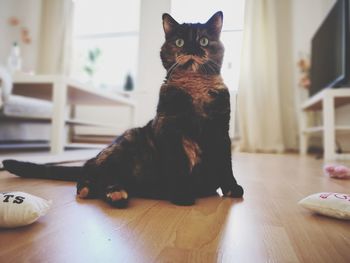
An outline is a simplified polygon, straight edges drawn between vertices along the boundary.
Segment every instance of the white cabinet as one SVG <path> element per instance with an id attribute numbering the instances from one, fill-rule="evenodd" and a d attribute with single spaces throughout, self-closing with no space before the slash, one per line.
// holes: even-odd
<path id="1" fill-rule="evenodd" d="M 350 154 L 343 154 L 336 153 L 336 148 L 335 143 L 337 134 L 342 133 L 348 133 L 350 136 L 350 114 L 349 117 L 349 124 L 340 126 L 335 124 L 335 108 L 345 105 L 350 103 L 350 88 L 339 88 L 335 89 L 326 89 L 316 94 L 303 103 L 301 107 L 300 128 L 300 153 L 305 154 L 307 153 L 309 137 L 319 132 L 323 137 L 324 156 L 324 160 L 350 160 Z M 319 126 L 308 126 L 308 114 L 313 111 L 322 111 L 323 124 Z"/>

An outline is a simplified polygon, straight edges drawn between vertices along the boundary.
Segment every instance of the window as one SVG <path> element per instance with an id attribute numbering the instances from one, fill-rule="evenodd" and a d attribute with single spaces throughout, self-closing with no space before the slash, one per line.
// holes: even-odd
<path id="1" fill-rule="evenodd" d="M 72 75 L 76 78 L 85 81 L 91 81 L 100 87 L 114 91 L 122 91 L 128 75 L 135 79 L 137 66 L 140 5 L 141 0 L 116 1 L 112 0 L 75 0 L 73 56 Z M 171 0 L 171 13 L 178 22 L 205 22 L 217 11 L 221 10 L 224 14 L 224 24 L 221 38 L 225 48 L 225 54 L 222 72 L 225 82 L 230 89 L 237 89 L 238 85 L 241 45 L 243 33 L 244 0 L 229 1 L 225 0 Z"/>
<path id="2" fill-rule="evenodd" d="M 222 70 L 222 74 L 225 82 L 229 89 L 237 90 L 238 86 L 240 62 L 241 46 L 243 36 L 244 10 L 244 0 L 237 0 L 233 1 L 223 0 L 190 0 L 192 1 L 184 0 L 173 0 L 172 3 L 171 13 L 179 23 L 186 22 L 191 22 L 195 23 L 199 22 L 204 23 L 217 11 L 223 11 L 224 15 L 224 21 L 223 30 L 221 35 L 221 39 L 225 47 L 225 55 Z"/>
<path id="3" fill-rule="evenodd" d="M 101 88 L 107 89 L 113 91 L 122 91 L 128 75 L 135 79 L 137 65 L 139 25 L 140 0 L 117 1 L 113 0 L 75 0 L 74 30 L 73 53 L 73 62 L 71 75 L 83 81 L 90 81 Z"/>

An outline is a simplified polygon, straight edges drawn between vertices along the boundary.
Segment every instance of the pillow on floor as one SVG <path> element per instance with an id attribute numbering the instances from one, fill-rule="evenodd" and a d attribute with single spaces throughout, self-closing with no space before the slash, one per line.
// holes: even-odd
<path id="1" fill-rule="evenodd" d="M 36 196 L 27 193 L 21 192 L 7 192 L 5 193 L 0 193 L 0 227 L 6 228 L 22 226 L 30 224 L 36 221 L 40 217 L 46 214 L 51 205 L 51 201 L 48 201 Z"/>
<path id="2" fill-rule="evenodd" d="M 301 200 L 299 203 L 302 207 L 306 208 L 314 212 L 324 215 L 341 219 L 346 219 L 350 220 L 350 195 L 342 193 L 323 192 L 319 193 L 313 194 Z"/>

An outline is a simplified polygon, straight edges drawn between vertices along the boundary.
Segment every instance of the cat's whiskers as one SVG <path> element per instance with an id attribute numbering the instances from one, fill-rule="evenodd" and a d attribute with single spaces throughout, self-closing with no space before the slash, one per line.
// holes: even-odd
<path id="1" fill-rule="evenodd" d="M 219 74 L 220 72 L 220 68 L 221 68 L 216 62 L 209 58 L 208 57 L 207 64 L 213 71 L 213 73 Z"/>
<path id="2" fill-rule="evenodd" d="M 167 72 L 171 72 L 178 64 L 176 61 L 167 71 Z"/>
<path id="3" fill-rule="evenodd" d="M 179 66 L 181 65 L 177 62 L 175 62 L 169 69 L 167 72 L 166 80 L 167 79 L 169 79 L 173 73 L 175 69 Z"/>
<path id="4" fill-rule="evenodd" d="M 215 68 L 212 68 L 214 67 L 209 64 L 210 63 L 205 63 L 207 64 L 204 64 L 204 66 L 207 70 L 208 68 L 208 71 L 215 74 L 216 72 Z"/>
<path id="5" fill-rule="evenodd" d="M 178 55 L 176 58 L 176 63 L 177 61 L 178 65 L 185 65 L 190 62 L 192 63 L 189 65 L 192 70 L 192 71 L 196 72 L 199 71 L 203 64 L 205 64 L 207 60 L 207 56 L 201 57 L 195 55 L 191 55 L 183 54 L 182 55 Z M 175 66 L 172 70 L 176 68 Z M 171 75 L 170 73 L 169 75 Z"/>
<path id="6" fill-rule="evenodd" d="M 213 60 L 209 58 L 208 57 L 208 62 L 213 64 L 219 69 L 222 67 Z"/>
<path id="7" fill-rule="evenodd" d="M 199 64 L 204 64 L 206 62 L 206 58 L 205 57 L 201 57 L 194 55 L 180 55 L 176 57 L 176 61 L 180 64 L 183 65 L 187 63 L 191 60 L 196 63 Z"/>
<path id="8" fill-rule="evenodd" d="M 194 56 L 196 55 L 191 55 L 181 54 L 176 57 L 176 62 L 167 70 L 167 74 L 166 79 L 169 79 L 178 67 L 184 65 L 190 61 L 193 63 L 190 65 L 190 69 L 195 72 L 200 71 L 202 71 L 204 75 L 215 74 L 219 74 L 220 72 L 220 66 L 206 55 L 202 57 Z"/>
<path id="9" fill-rule="evenodd" d="M 208 70 L 207 72 L 206 65 L 205 64 L 201 64 L 199 68 L 200 70 L 204 69 L 205 72 L 201 72 L 204 73 L 202 74 L 209 75 Z"/>

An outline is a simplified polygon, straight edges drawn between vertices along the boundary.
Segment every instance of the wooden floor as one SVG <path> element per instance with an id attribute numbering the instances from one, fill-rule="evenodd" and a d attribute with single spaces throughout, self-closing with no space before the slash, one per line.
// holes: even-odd
<path id="1" fill-rule="evenodd" d="M 0 262 L 175 262 L 246 262 L 250 263 L 263 262 L 330 262 L 335 263 L 350 262 L 350 221 L 343 221 L 315 215 L 298 206 L 297 202 L 307 195 L 323 191 L 350 192 L 350 180 L 346 181 L 330 179 L 322 175 L 322 161 L 307 157 L 303 158 L 293 155 L 236 154 L 234 158 L 234 169 L 236 177 L 246 190 L 244 200 L 216 197 L 201 199 L 192 207 L 179 207 L 163 201 L 135 199 L 131 201 L 130 207 L 124 210 L 115 209 L 98 200 L 84 201 L 76 200 L 74 183 L 17 178 L 5 172 L 0 172 L 0 191 L 20 190 L 53 200 L 53 206 L 49 213 L 31 226 L 14 229 L 0 229 Z"/>

